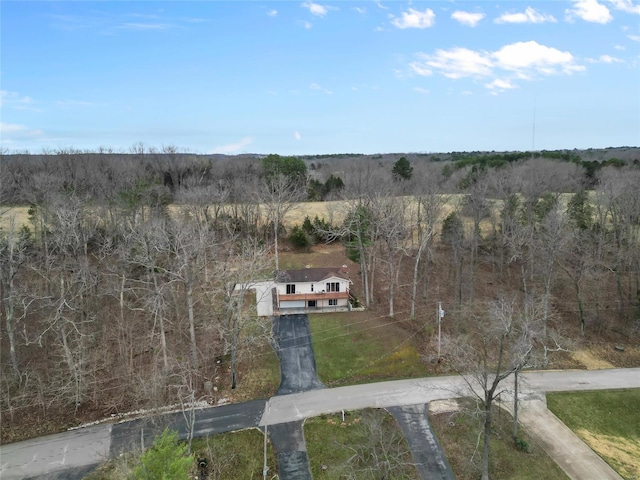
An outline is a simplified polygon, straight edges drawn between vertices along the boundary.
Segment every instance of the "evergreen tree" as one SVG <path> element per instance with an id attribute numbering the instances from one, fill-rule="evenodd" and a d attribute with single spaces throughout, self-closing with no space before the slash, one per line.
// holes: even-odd
<path id="1" fill-rule="evenodd" d="M 185 443 L 179 443 L 177 432 L 170 430 L 167 427 L 160 436 L 156 437 L 153 443 L 153 447 L 145 451 L 140 458 L 140 464 L 134 471 L 130 479 L 133 480 L 190 480 L 190 469 L 193 462 L 193 457 L 187 453 L 188 447 Z"/>
<path id="2" fill-rule="evenodd" d="M 401 180 L 408 180 L 412 178 L 413 169 L 406 157 L 402 156 L 399 160 L 395 162 L 392 171 L 393 176 L 396 181 Z"/>

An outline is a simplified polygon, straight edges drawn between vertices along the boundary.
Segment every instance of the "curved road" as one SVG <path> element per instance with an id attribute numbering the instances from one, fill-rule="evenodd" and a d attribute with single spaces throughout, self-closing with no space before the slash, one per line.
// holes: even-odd
<path id="1" fill-rule="evenodd" d="M 333 413 L 342 410 L 355 410 L 370 407 L 386 407 L 421 404 L 436 400 L 461 397 L 467 390 L 461 376 L 448 376 L 394 381 L 334 388 L 321 389 L 273 397 L 268 401 L 259 421 L 247 421 L 246 427 L 293 422 L 325 413 Z M 45 474 L 53 471 L 90 465 L 101 462 L 111 450 L 112 444 L 111 432 L 113 425 L 102 425 L 75 430 L 22 442 L 0 446 L 0 479 L 4 480 L 25 478 Z M 534 372 L 522 373 L 521 391 L 541 394 L 545 392 L 633 388 L 640 388 L 640 368 L 625 369 Z M 227 407 L 215 407 L 207 410 L 213 421 L 220 421 Z M 257 413 L 261 411 L 260 404 L 253 403 L 247 407 Z M 245 403 L 231 406 L 244 412 Z M 232 416 L 237 420 L 238 411 Z M 230 423 L 238 423 L 234 419 Z"/>

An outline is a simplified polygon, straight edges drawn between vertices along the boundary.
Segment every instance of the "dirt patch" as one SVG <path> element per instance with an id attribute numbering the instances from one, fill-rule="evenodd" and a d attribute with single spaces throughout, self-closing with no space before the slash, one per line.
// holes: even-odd
<path id="1" fill-rule="evenodd" d="M 433 401 L 429 403 L 429 414 L 437 414 L 451 412 L 456 412 L 460 410 L 459 402 L 455 399 L 447 399 L 445 400 L 441 400 Z"/>
<path id="2" fill-rule="evenodd" d="M 598 357 L 588 350 L 581 350 L 573 353 L 572 356 L 575 360 L 579 362 L 585 366 L 587 370 L 605 369 L 614 368 L 614 366 L 609 362 Z"/>
<path id="3" fill-rule="evenodd" d="M 633 345 L 631 341 L 619 342 L 612 338 L 612 341 L 599 343 L 593 346 L 590 346 L 590 350 L 599 358 L 611 364 L 616 368 L 631 368 L 640 366 L 640 341 Z"/>
<path id="4" fill-rule="evenodd" d="M 632 439 L 614 436 L 600 434 L 596 435 L 584 429 L 575 431 L 578 435 L 585 443 L 602 457 L 624 478 L 632 479 L 640 477 L 640 465 L 637 460 L 640 459 L 640 438 Z"/>

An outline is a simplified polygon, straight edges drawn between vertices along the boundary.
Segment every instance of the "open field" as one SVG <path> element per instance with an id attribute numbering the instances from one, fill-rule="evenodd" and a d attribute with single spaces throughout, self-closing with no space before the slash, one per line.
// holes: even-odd
<path id="1" fill-rule="evenodd" d="M 553 393 L 547 395 L 548 408 L 624 478 L 629 480 L 640 478 L 640 390 L 634 390 Z"/>
<path id="2" fill-rule="evenodd" d="M 490 465 L 491 478 L 515 480 L 567 480 L 568 478 L 552 459 L 533 441 L 529 438 L 525 429 L 519 428 L 519 437 L 526 441 L 530 452 L 522 451 L 515 446 L 511 438 L 512 416 L 495 406 L 493 418 L 493 435 L 491 440 Z M 480 478 L 482 447 L 479 437 L 482 427 L 480 418 L 476 414 L 475 403 L 471 400 L 459 401 L 461 409 L 446 408 L 438 412 L 430 411 L 429 418 L 432 426 L 458 480 L 475 480 Z"/>

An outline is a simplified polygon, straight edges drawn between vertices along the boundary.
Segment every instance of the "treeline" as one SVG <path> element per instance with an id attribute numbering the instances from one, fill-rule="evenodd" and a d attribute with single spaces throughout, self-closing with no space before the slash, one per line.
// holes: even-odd
<path id="1" fill-rule="evenodd" d="M 546 322 L 574 322 L 584 334 L 603 332 L 615 326 L 630 336 L 637 326 L 640 285 L 640 168 L 630 165 L 601 167 L 592 190 L 584 168 L 576 162 L 527 157 L 495 168 L 469 165 L 443 173 L 443 163 L 405 155 L 386 158 L 314 159 L 314 170 L 301 158 L 281 156 L 214 158 L 136 153 L 130 155 L 73 153 L 49 156 L 2 157 L 2 204 L 29 204 L 29 225 L 18 225 L 4 209 L 0 237 L 2 430 L 4 437 L 33 414 L 59 409 L 70 414 L 91 409 L 107 414 L 132 408 L 191 402 L 215 388 L 239 384 L 239 362 L 269 346 L 270 320 L 258 319 L 246 293 L 252 281 L 275 277 L 283 240 L 294 231 L 299 241 L 342 242 L 350 258 L 359 264 L 354 291 L 363 305 L 393 316 L 425 317 L 435 299 L 460 307 L 507 292 L 543 302 Z M 285 215 L 314 191 L 313 199 L 336 200 L 327 218 L 310 219 L 296 228 L 283 222 Z M 543 340 L 553 349 L 553 338 Z"/>
<path id="2" fill-rule="evenodd" d="M 240 201 L 266 176 L 265 161 L 270 156 L 246 155 L 233 156 L 217 155 L 198 155 L 178 152 L 173 146 L 160 149 L 146 148 L 141 145 L 126 154 L 102 150 L 98 152 L 88 152 L 69 149 L 40 155 L 22 154 L 4 154 L 0 156 L 0 204 L 9 205 L 38 204 L 42 191 L 75 194 L 97 203 L 117 203 L 133 197 L 146 197 L 167 203 L 189 202 L 193 196 L 204 191 L 224 189 L 229 195 L 229 201 Z M 448 178 L 459 172 L 497 169 L 535 159 L 544 159 L 577 164 L 582 184 L 588 188 L 593 188 L 597 180 L 596 173 L 604 166 L 622 167 L 626 165 L 639 166 L 639 155 L 633 150 L 623 159 L 604 154 L 596 160 L 586 153 L 582 155 L 574 151 L 508 152 L 454 152 L 447 154 L 397 154 L 375 155 L 346 154 L 287 157 L 303 167 L 306 180 L 304 199 L 318 201 L 357 196 L 357 186 L 363 170 L 385 181 L 395 178 L 394 166 L 401 159 L 407 160 L 415 170 L 418 178 L 437 172 Z M 461 186 L 452 181 L 446 188 L 451 193 Z M 405 193 L 412 193 L 411 185 L 404 184 Z"/>

